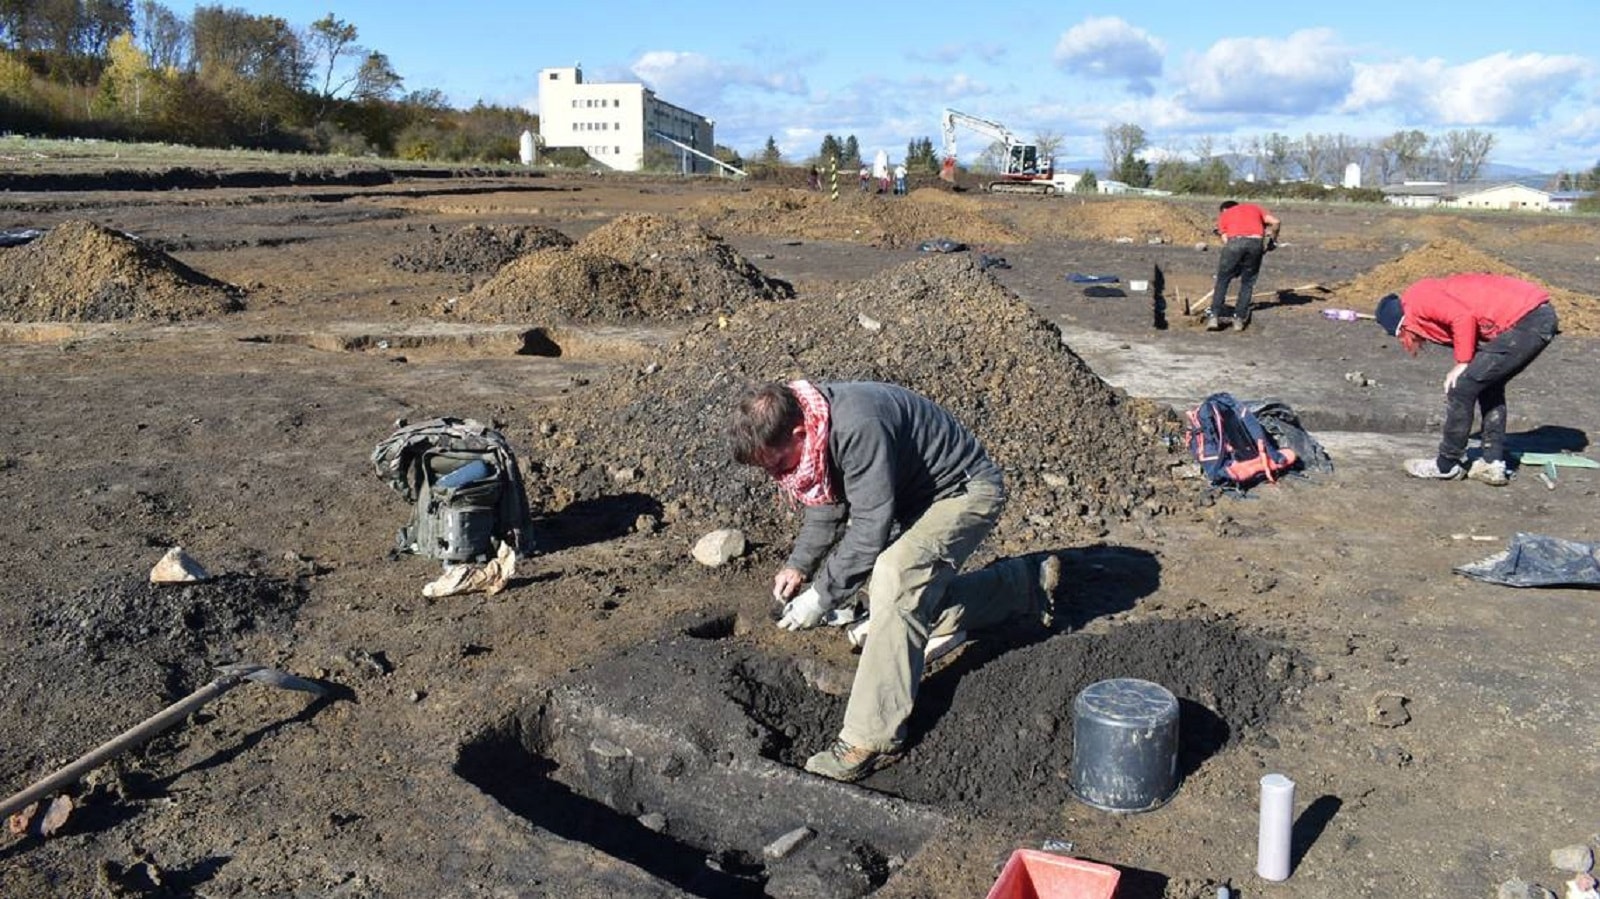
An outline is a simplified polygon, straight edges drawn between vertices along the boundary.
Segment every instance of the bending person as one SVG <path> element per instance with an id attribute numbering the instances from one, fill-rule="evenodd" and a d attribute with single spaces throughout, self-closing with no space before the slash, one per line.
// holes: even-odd
<path id="1" fill-rule="evenodd" d="M 1379 324 L 1414 356 L 1423 341 L 1451 346 L 1455 361 L 1443 380 L 1447 413 L 1436 457 L 1407 460 L 1404 468 L 1411 477 L 1451 480 L 1467 477 L 1498 487 L 1508 482 L 1505 463 L 1506 384 L 1544 351 L 1558 331 L 1557 317 L 1544 287 L 1508 276 L 1489 274 L 1462 274 L 1419 280 L 1399 294 L 1388 294 L 1379 301 L 1374 314 Z M 1481 457 L 1466 468 L 1466 450 L 1476 408 L 1481 414 Z"/>
<path id="2" fill-rule="evenodd" d="M 841 781 L 855 781 L 892 761 L 901 749 L 924 667 L 924 650 L 930 637 L 959 634 L 1029 615 L 1050 624 L 1052 595 L 1060 580 L 1060 560 L 1051 555 L 1014 558 L 958 577 L 957 571 L 997 523 L 1006 501 L 1001 472 L 974 435 L 949 412 L 927 398 L 897 385 L 871 382 L 810 383 L 802 380 L 751 387 L 741 398 L 728 430 L 731 453 L 738 463 L 761 467 L 803 508 L 802 525 L 790 555 L 773 580 L 773 597 L 786 603 L 778 626 L 787 630 L 811 629 L 865 584 L 871 627 L 860 656 L 838 740 L 806 761 L 805 770 Z"/>

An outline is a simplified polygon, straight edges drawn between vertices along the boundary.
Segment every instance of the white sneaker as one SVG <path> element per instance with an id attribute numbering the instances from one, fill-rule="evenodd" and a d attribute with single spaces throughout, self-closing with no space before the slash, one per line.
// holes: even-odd
<path id="1" fill-rule="evenodd" d="M 1486 462 L 1480 458 L 1473 461 L 1467 473 L 1468 478 L 1493 486 L 1503 486 L 1509 483 L 1509 479 L 1504 461 Z"/>
<path id="2" fill-rule="evenodd" d="M 1437 466 L 1437 460 L 1433 458 L 1413 458 L 1405 461 L 1404 468 L 1406 473 L 1412 477 L 1423 479 L 1448 480 L 1459 480 L 1465 476 L 1465 472 L 1459 464 L 1453 464 L 1449 470 L 1441 471 Z"/>

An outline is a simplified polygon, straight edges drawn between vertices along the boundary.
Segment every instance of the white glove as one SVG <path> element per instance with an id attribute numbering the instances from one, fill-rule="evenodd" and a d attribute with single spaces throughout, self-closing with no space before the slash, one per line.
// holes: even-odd
<path id="1" fill-rule="evenodd" d="M 821 597 L 814 587 L 809 587 L 786 604 L 781 617 L 777 624 L 779 628 L 790 631 L 809 629 L 818 626 L 827 614 Z"/>

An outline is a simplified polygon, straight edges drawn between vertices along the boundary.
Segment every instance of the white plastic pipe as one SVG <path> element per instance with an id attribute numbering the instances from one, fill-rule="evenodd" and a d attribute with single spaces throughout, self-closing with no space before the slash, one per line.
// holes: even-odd
<path id="1" fill-rule="evenodd" d="M 1290 875 L 1291 847 L 1295 785 L 1293 781 L 1281 774 L 1269 774 L 1261 779 L 1257 874 L 1267 881 L 1284 881 Z"/>

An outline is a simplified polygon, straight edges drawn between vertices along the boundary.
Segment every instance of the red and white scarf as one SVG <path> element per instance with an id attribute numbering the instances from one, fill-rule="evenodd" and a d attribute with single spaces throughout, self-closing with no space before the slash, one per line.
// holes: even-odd
<path id="1" fill-rule="evenodd" d="M 806 380 L 796 380 L 787 384 L 797 398 L 803 413 L 804 436 L 801 459 L 793 470 L 777 479 L 781 488 L 798 503 L 809 506 L 829 505 L 837 502 L 829 472 L 828 446 L 831 418 L 828 402 L 816 387 Z"/>

